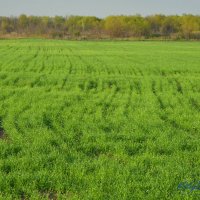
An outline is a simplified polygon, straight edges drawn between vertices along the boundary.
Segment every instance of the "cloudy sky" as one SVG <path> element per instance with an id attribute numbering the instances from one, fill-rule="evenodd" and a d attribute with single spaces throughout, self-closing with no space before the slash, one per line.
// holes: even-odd
<path id="1" fill-rule="evenodd" d="M 125 14 L 123 15 L 136 14 L 146 15 L 155 14 L 182 14 L 187 13 L 196 14 L 200 14 L 200 0 L 99 0 L 39 0 L 0 0 L 0 16 L 17 16 L 21 14 L 34 15 L 47 15 L 51 16 L 60 15 L 64 16 L 69 15 L 91 15 L 100 17 L 104 17 L 110 15 L 118 15 Z"/>

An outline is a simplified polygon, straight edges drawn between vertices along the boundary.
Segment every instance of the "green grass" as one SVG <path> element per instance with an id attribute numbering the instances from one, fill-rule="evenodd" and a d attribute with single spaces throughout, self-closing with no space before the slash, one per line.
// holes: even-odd
<path id="1" fill-rule="evenodd" d="M 95 199 L 99 200 L 148 199 L 199 199 L 199 191 L 182 191 L 177 188 L 180 182 L 200 182 L 200 43 L 190 42 L 78 42 L 68 41 L 34 40 L 0 40 L 0 131 L 4 134 L 0 140 L 0 199 Z"/>

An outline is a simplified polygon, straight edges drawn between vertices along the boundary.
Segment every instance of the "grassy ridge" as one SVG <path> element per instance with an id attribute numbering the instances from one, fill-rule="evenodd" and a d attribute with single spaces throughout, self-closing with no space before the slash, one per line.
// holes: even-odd
<path id="1" fill-rule="evenodd" d="M 200 43 L 162 42 L 74 42 L 39 40 L 1 40 L 0 45 L 0 130 L 5 137 L 0 137 L 0 198 L 5 199 L 127 199 L 198 199 L 197 191 L 181 193 L 177 188 L 178 184 L 184 181 L 197 183 L 200 179 L 200 72 Z"/>

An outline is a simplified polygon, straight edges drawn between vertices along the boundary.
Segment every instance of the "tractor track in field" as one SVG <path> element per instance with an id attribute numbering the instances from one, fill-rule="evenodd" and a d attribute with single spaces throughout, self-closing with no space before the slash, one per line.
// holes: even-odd
<path id="1" fill-rule="evenodd" d="M 115 99 L 118 92 L 119 91 L 115 88 L 111 95 L 106 97 L 108 98 L 104 100 L 102 107 L 102 113 L 103 117 L 107 117 L 109 112 L 113 111 L 114 109 L 113 104 L 112 106 L 114 99 Z"/>
<path id="2" fill-rule="evenodd" d="M 155 81 L 152 81 L 152 92 L 156 98 L 161 112 L 158 113 L 159 118 L 165 123 L 170 124 L 170 126 L 177 130 L 184 131 L 182 132 L 187 132 L 189 133 L 197 131 L 198 130 L 192 129 L 191 129 L 184 127 L 174 119 L 171 119 L 169 115 L 166 113 L 166 109 L 169 107 L 171 107 L 171 109 L 176 109 L 171 105 L 166 105 L 163 101 L 161 96 L 157 94 L 156 83 Z M 183 103 L 182 99 L 180 97 L 176 97 L 180 105 L 184 104 Z M 179 87 L 178 85 L 177 88 L 177 93 L 181 93 L 182 95 L 182 92 L 178 91 L 181 89 L 178 89 Z M 194 102 L 193 106 L 195 107 L 197 106 L 198 108 L 198 105 L 195 105 L 194 101 L 193 104 Z M 192 105 L 192 102 L 191 103 Z"/>
<path id="3" fill-rule="evenodd" d="M 1 127 L 0 129 L 0 139 L 4 139 L 5 135 L 4 131 Z"/>
<path id="4" fill-rule="evenodd" d="M 61 89 L 65 89 L 64 88 L 68 80 L 68 76 L 66 76 L 63 80 L 63 82 L 61 86 Z"/>
<path id="5" fill-rule="evenodd" d="M 129 61 L 132 65 L 132 67 L 130 68 L 134 69 L 134 73 L 136 77 L 137 76 L 139 75 L 143 77 L 144 75 L 143 71 L 138 67 L 135 66 L 138 65 L 142 66 L 144 63 L 140 61 L 137 60 L 137 61 L 134 59 L 129 58 L 131 57 L 127 57 L 124 59 L 124 57 L 120 56 L 118 57 L 122 60 L 123 60 Z"/>
<path id="6" fill-rule="evenodd" d="M 176 78 L 175 80 L 177 91 L 178 93 L 183 94 L 183 89 L 181 84 Z"/>
<path id="7" fill-rule="evenodd" d="M 68 80 L 68 75 L 71 75 L 72 73 L 73 66 L 71 61 L 69 55 L 66 56 L 69 63 L 69 71 L 67 75 L 66 74 L 64 79 L 63 80 L 63 84 L 62 82 L 61 89 L 63 89 L 64 88 Z M 65 61 L 65 64 L 67 64 L 67 61 Z"/>
<path id="8" fill-rule="evenodd" d="M 129 113 L 129 109 L 131 105 L 132 101 L 131 102 L 132 98 L 132 97 L 134 93 L 134 87 L 130 82 L 129 80 L 129 85 L 130 89 L 129 90 L 127 99 L 125 105 L 124 104 L 123 115 L 126 116 L 128 118 Z"/>
<path id="9" fill-rule="evenodd" d="M 80 61 L 81 62 L 85 65 L 83 66 L 87 68 L 85 70 L 86 72 L 86 73 L 91 74 L 94 72 L 92 71 L 96 72 L 93 70 L 94 67 L 88 63 L 88 62 L 83 59 L 84 58 L 79 55 L 76 55 L 76 56 Z"/>
<path id="10" fill-rule="evenodd" d="M 43 59 L 42 63 L 42 67 L 39 69 L 39 73 L 43 72 L 45 69 L 45 61 Z"/>
<path id="11" fill-rule="evenodd" d="M 4 139 L 5 137 L 5 131 L 4 131 L 2 122 L 2 120 L 3 122 L 2 117 L 0 117 L 0 139 Z"/>
<path id="12" fill-rule="evenodd" d="M 198 100 L 193 99 L 195 98 L 190 98 L 189 101 L 193 109 L 197 111 L 198 112 L 200 112 L 200 106 L 197 101 Z"/>
<path id="13" fill-rule="evenodd" d="M 105 69 L 105 70 L 108 74 L 109 75 L 110 74 L 109 67 L 107 64 L 108 63 L 106 63 L 99 58 L 96 58 L 97 62 L 99 62 L 101 66 L 102 65 Z"/>
<path id="14" fill-rule="evenodd" d="M 11 67 L 13 64 L 14 66 L 14 64 L 19 57 L 15 55 L 16 56 L 14 56 L 7 61 L 6 61 L 0 66 L 0 68 L 1 66 L 0 71 L 3 71 L 1 69 L 5 68 L 3 67 L 6 66 L 6 68 Z M 10 68 L 11 71 L 15 70 L 11 68 Z"/>
<path id="15" fill-rule="evenodd" d="M 165 106 L 162 100 L 161 101 L 161 97 L 157 94 L 156 81 L 153 80 L 152 83 L 152 92 L 156 98 L 158 103 L 161 110 L 164 110 L 165 108 Z"/>
<path id="16" fill-rule="evenodd" d="M 53 74 L 55 67 L 55 62 L 52 58 L 50 69 L 48 74 L 51 74 L 49 75 Z"/>
<path id="17" fill-rule="evenodd" d="M 28 105 L 24 107 L 22 107 L 24 108 L 17 113 L 15 113 L 15 115 L 13 117 L 13 122 L 16 129 L 18 133 L 21 133 L 22 135 L 25 134 L 25 130 L 19 125 L 19 119 L 23 114 L 24 112 L 32 108 L 30 107 L 32 106 Z"/>
<path id="18" fill-rule="evenodd" d="M 72 74 L 73 69 L 73 65 L 69 55 L 67 55 L 67 59 L 68 59 L 70 65 L 69 68 L 69 72 L 67 73 Z"/>
<path id="19" fill-rule="evenodd" d="M 65 62 L 65 66 L 67 66 L 68 67 L 67 63 L 68 64 L 69 62 L 69 66 L 68 74 L 66 74 L 66 76 L 63 80 L 63 82 L 61 86 L 61 89 L 64 89 L 65 85 L 66 85 L 68 80 L 68 76 L 72 74 L 73 70 L 73 64 L 70 58 L 69 54 L 65 55 L 66 59 Z M 69 47 L 69 51 L 72 52 L 72 51 Z"/>

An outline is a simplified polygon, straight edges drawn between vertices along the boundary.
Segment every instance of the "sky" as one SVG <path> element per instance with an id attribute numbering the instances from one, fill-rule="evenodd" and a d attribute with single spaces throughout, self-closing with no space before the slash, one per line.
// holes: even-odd
<path id="1" fill-rule="evenodd" d="M 165 15 L 177 14 L 179 15 L 188 13 L 193 14 L 200 14 L 200 0 L 0 0 L 0 16 L 17 16 L 21 14 L 45 16 L 53 16 L 58 15 L 65 16 L 72 15 L 95 16 L 103 18 L 109 15 L 131 15 L 140 14 L 144 16 L 154 14 L 167 14 Z"/>

